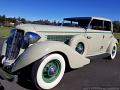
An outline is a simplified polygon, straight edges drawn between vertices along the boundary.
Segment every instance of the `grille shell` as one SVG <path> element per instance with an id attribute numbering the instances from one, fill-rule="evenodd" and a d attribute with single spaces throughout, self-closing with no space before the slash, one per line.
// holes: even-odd
<path id="1" fill-rule="evenodd" d="M 6 55 L 5 55 L 7 59 L 11 60 L 16 59 L 19 54 L 21 45 L 22 43 L 22 41 L 24 37 L 24 31 L 20 30 L 16 30 L 14 33 L 13 32 L 9 38 L 8 38 L 6 43 L 7 43 Z"/>

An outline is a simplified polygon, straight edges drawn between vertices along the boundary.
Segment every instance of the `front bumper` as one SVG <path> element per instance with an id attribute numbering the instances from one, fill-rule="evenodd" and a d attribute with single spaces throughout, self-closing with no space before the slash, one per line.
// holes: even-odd
<path id="1" fill-rule="evenodd" d="M 0 57 L 0 77 L 3 79 L 11 81 L 14 81 L 14 74 L 13 76 L 10 72 L 10 67 L 9 70 L 7 66 L 6 69 L 1 62 L 4 57 L 3 55 L 1 56 Z"/>

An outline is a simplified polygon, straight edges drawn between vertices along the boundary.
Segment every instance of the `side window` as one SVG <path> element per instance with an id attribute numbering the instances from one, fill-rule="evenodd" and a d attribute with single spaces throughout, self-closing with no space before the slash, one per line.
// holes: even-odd
<path id="1" fill-rule="evenodd" d="M 93 19 L 90 25 L 91 29 L 99 30 L 103 30 L 103 21 L 101 20 Z"/>
<path id="2" fill-rule="evenodd" d="M 111 22 L 107 21 L 104 21 L 104 30 L 107 31 L 111 31 Z"/>
<path id="3" fill-rule="evenodd" d="M 77 20 L 76 22 L 74 21 L 69 21 L 65 20 L 63 24 L 63 26 L 74 27 L 79 27 L 78 24 Z"/>

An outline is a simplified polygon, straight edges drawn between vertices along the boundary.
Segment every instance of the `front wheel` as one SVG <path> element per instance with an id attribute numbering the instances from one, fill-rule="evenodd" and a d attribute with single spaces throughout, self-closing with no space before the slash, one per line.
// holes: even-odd
<path id="1" fill-rule="evenodd" d="M 52 54 L 45 56 L 43 59 L 38 61 L 34 64 L 32 72 L 34 74 L 32 75 L 33 81 L 35 85 L 38 89 L 42 88 L 43 89 L 50 89 L 56 86 L 61 80 L 64 74 L 65 68 L 65 61 L 63 57 L 64 56 L 62 56 L 59 54 Z"/>
<path id="2" fill-rule="evenodd" d="M 112 48 L 110 52 L 110 57 L 109 55 L 110 59 L 114 59 L 116 55 L 117 51 L 117 45 L 115 43 L 112 47 Z"/>

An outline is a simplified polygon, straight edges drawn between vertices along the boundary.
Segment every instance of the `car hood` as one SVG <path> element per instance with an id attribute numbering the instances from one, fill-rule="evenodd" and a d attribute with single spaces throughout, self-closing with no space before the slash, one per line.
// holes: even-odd
<path id="1" fill-rule="evenodd" d="M 70 33 L 75 32 L 77 32 L 75 33 L 80 32 L 85 32 L 85 29 L 84 28 L 76 27 L 71 27 L 59 26 L 45 25 L 29 24 L 20 24 L 22 25 L 18 25 L 17 24 L 16 29 L 24 30 L 25 32 L 29 32 L 27 31 L 32 32 L 72 32 Z"/>

